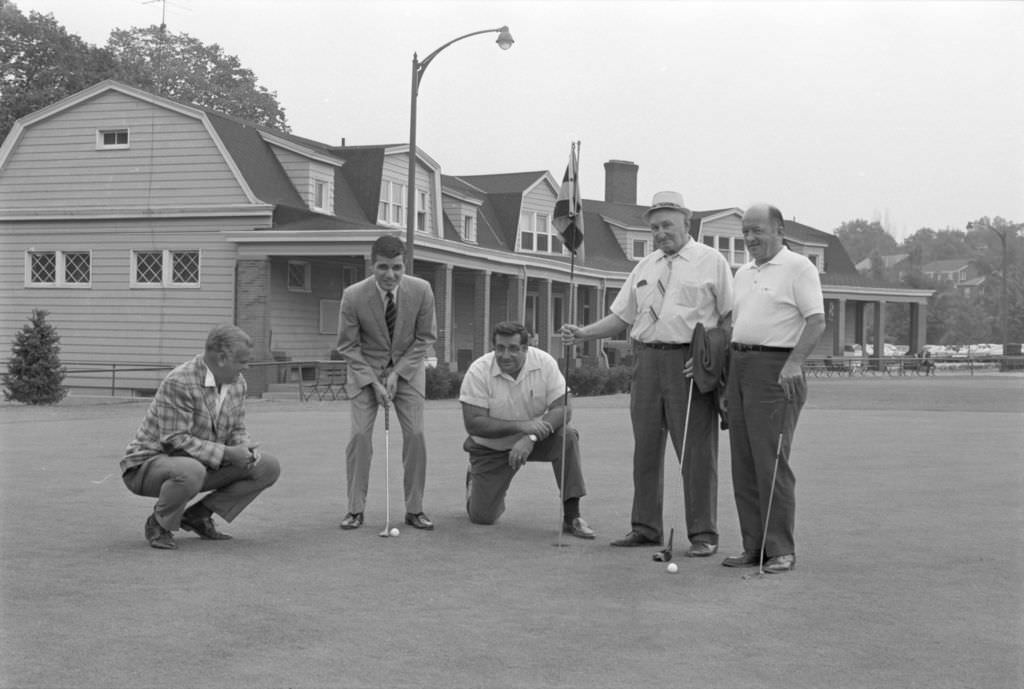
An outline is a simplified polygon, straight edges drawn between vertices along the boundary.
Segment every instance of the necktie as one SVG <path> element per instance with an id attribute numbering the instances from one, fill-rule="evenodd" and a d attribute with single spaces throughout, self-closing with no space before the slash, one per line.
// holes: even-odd
<path id="1" fill-rule="evenodd" d="M 651 319 L 658 322 L 663 305 L 664 299 L 670 279 L 672 270 L 672 264 L 674 256 L 667 256 L 662 271 L 657 280 L 656 284 L 657 292 L 653 303 L 650 308 Z"/>
<path id="2" fill-rule="evenodd" d="M 397 315 L 397 311 L 392 291 L 386 291 L 386 300 L 385 317 L 390 339 L 393 339 L 396 320 Z"/>

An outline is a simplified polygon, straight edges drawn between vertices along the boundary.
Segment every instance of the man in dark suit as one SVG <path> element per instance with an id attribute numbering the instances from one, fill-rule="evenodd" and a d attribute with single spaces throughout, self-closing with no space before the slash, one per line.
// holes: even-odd
<path id="1" fill-rule="evenodd" d="M 346 389 L 350 399 L 351 419 L 351 438 L 346 450 L 348 512 L 339 526 L 343 529 L 355 529 L 362 525 L 372 457 L 372 431 L 379 406 L 394 407 L 403 433 L 404 494 L 406 511 L 405 523 L 419 529 L 432 530 L 435 526 L 422 509 L 426 467 L 426 449 L 423 422 L 423 407 L 425 396 L 425 356 L 437 337 L 434 296 L 429 282 L 404 273 L 404 243 L 396 236 L 386 235 L 377 239 L 371 249 L 372 275 L 344 290 L 341 301 L 337 350 L 347 363 Z"/>
<path id="2" fill-rule="evenodd" d="M 152 548 L 177 549 L 172 533 L 180 527 L 209 540 L 224 540 L 232 538 L 217 529 L 212 519 L 214 512 L 230 523 L 257 495 L 278 480 L 280 469 L 277 459 L 260 451 L 259 446 L 249 437 L 245 423 L 246 382 L 241 373 L 248 368 L 252 347 L 251 337 L 234 325 L 214 327 L 208 335 L 204 352 L 171 371 L 161 383 L 135 436 L 131 441 L 120 464 L 124 483 L 135 494 L 157 498 L 157 502 L 143 529 Z M 204 490 L 212 492 L 186 509 L 187 502 Z"/>

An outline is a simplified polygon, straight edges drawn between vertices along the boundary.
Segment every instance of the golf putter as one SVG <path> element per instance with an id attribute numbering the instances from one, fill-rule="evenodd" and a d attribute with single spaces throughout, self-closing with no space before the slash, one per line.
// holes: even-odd
<path id="1" fill-rule="evenodd" d="M 674 528 L 670 528 L 670 532 L 668 540 L 667 547 L 664 549 L 655 553 L 652 557 L 653 560 L 659 562 L 670 562 L 673 556 L 672 552 L 674 533 Z"/>
<path id="2" fill-rule="evenodd" d="M 389 484 L 390 470 L 390 429 L 389 416 L 390 407 L 385 405 L 384 411 L 385 451 L 385 466 L 386 518 L 384 528 L 378 535 L 382 537 L 390 537 L 390 488 Z"/>

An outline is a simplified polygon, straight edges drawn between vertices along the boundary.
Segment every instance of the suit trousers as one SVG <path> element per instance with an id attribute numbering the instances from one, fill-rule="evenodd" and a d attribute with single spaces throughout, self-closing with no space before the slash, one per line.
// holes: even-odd
<path id="1" fill-rule="evenodd" d="M 402 431 L 402 462 L 404 470 L 404 496 L 406 513 L 419 514 L 422 510 L 427 460 L 423 417 L 424 397 L 401 377 L 397 384 L 395 397 L 392 401 L 392 409 L 397 417 Z M 348 501 L 348 511 L 354 514 L 364 512 L 369 482 L 369 475 L 373 454 L 372 437 L 379 406 L 372 386 L 365 386 L 350 400 L 351 436 L 346 449 L 346 466 Z"/>
<path id="2" fill-rule="evenodd" d="M 638 346 L 630 400 L 630 411 L 634 441 L 633 470 L 634 494 L 631 517 L 632 528 L 646 537 L 661 541 L 663 534 L 664 460 L 667 437 L 671 437 L 677 457 L 682 453 L 681 467 L 687 534 L 691 542 L 718 543 L 717 518 L 717 460 L 718 444 L 717 407 L 713 393 L 702 394 L 694 383 L 688 411 L 687 401 L 692 381 L 683 374 L 683 367 L 690 354 L 689 344 L 680 349 L 655 349 Z M 682 445 L 687 414 L 689 418 L 685 449 Z"/>
<path id="3" fill-rule="evenodd" d="M 229 523 L 264 490 L 275 483 L 280 473 L 280 465 L 275 457 L 262 452 L 260 461 L 252 466 L 223 465 L 218 470 L 211 470 L 193 457 L 185 455 L 155 455 L 123 476 L 124 483 L 134 494 L 158 498 L 154 511 L 156 519 L 165 529 L 172 531 L 179 529 L 182 516 L 190 500 L 201 492 L 213 491 L 201 500 L 206 507 Z"/>
<path id="4" fill-rule="evenodd" d="M 790 463 L 790 448 L 800 412 L 806 400 L 806 382 L 801 380 L 794 398 L 787 402 L 778 380 L 779 374 L 788 357 L 786 352 L 746 352 L 732 351 L 727 392 L 732 477 L 744 552 L 759 553 L 765 538 L 765 558 L 795 553 L 794 529 L 795 521 L 795 478 Z M 769 518 L 766 537 L 764 525 L 766 514 Z M 768 516 L 769 499 L 772 508 Z M 778 455 L 777 472 L 774 465 Z M 774 494 L 772 480 L 775 473 Z"/>
<path id="5" fill-rule="evenodd" d="M 463 447 L 469 454 L 470 467 L 467 473 L 467 493 L 466 508 L 471 522 L 478 524 L 494 524 L 505 509 L 505 497 L 512 480 L 520 468 L 509 466 L 509 451 L 492 449 L 478 444 L 471 438 L 467 438 Z M 564 501 L 585 496 L 586 490 L 581 467 L 578 438 L 578 432 L 570 426 L 565 434 L 565 484 L 563 489 L 561 478 L 563 434 L 561 429 L 536 444 L 527 459 L 528 462 L 550 462 Z"/>

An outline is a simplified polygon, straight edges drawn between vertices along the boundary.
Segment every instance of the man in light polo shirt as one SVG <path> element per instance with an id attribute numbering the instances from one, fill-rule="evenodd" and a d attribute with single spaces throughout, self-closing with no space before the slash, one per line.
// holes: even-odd
<path id="1" fill-rule="evenodd" d="M 709 557 L 718 550 L 717 493 L 718 408 L 713 392 L 702 393 L 687 374 L 686 365 L 691 358 L 691 342 L 698 323 L 709 329 L 728 326 L 732 300 L 732 274 L 726 259 L 716 250 L 693 239 L 689 233 L 691 211 L 684 206 L 682 194 L 671 191 L 657 192 L 643 216 L 650 227 L 654 250 L 635 266 L 610 307 L 611 313 L 594 323 L 581 327 L 567 323 L 561 329 L 564 345 L 613 336 L 629 327 L 637 359 L 631 387 L 630 414 L 634 439 L 633 468 L 634 491 L 630 531 L 622 538 L 611 542 L 612 546 L 627 547 L 661 544 L 663 536 L 663 493 L 664 459 L 667 436 L 671 436 L 677 457 L 681 457 L 686 526 L 690 543 L 687 557 Z"/>
<path id="2" fill-rule="evenodd" d="M 731 567 L 755 566 L 763 562 L 766 573 L 789 572 L 795 565 L 794 525 L 795 519 L 795 479 L 789 461 L 790 448 L 797 421 L 808 391 L 801 367 L 825 330 L 823 299 L 817 268 L 805 257 L 789 250 L 783 245 L 784 219 L 779 209 L 762 203 L 747 210 L 742 219 L 743 237 L 753 260 L 736 271 L 731 360 L 727 388 L 727 398 L 734 492 L 741 529 L 743 553 L 724 559 L 723 565 Z"/>
<path id="3" fill-rule="evenodd" d="M 512 478 L 527 461 L 550 462 L 563 497 L 563 532 L 584 539 L 594 539 L 594 532 L 580 516 L 579 501 L 586 493 L 580 462 L 577 431 L 566 425 L 571 415 L 567 406 L 565 381 L 554 358 L 542 350 L 528 346 L 529 333 L 521 323 L 505 322 L 496 325 L 492 334 L 493 350 L 474 361 L 464 377 L 460 391 L 464 423 L 469 436 L 463 446 L 469 454 L 470 467 L 467 473 L 467 512 L 471 522 L 479 524 L 493 524 L 505 510 L 505 497 Z"/>

